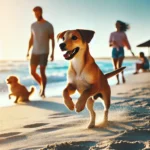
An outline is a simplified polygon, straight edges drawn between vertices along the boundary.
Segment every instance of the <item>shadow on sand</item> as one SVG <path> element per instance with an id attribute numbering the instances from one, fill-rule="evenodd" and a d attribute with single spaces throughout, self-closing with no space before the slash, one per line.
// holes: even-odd
<path id="1" fill-rule="evenodd" d="M 30 106 L 42 109 L 54 111 L 59 112 L 67 112 L 65 113 L 70 112 L 66 107 L 64 104 L 59 103 L 50 101 L 39 100 L 37 101 L 32 101 L 26 105 Z"/>

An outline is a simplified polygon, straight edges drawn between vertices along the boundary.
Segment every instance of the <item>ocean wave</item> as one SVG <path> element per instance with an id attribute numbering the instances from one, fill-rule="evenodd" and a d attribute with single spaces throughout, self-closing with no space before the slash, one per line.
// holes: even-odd
<path id="1" fill-rule="evenodd" d="M 61 82 L 66 81 L 66 74 L 58 73 L 57 74 L 55 73 L 47 76 L 47 80 L 48 84 L 53 83 Z M 37 84 L 33 78 L 31 78 L 33 77 L 29 75 L 27 76 L 22 77 L 24 76 L 18 76 L 18 77 L 20 80 L 21 84 L 22 84 L 28 87 L 34 85 L 32 86 L 36 86 Z M 0 91 L 2 92 L 7 91 L 7 85 L 5 81 L 5 79 L 3 80 L 1 80 L 0 85 Z"/>
<path id="2" fill-rule="evenodd" d="M 11 62 L 0 62 L 0 71 L 1 75 L 0 82 L 0 91 L 7 91 L 7 86 L 5 80 L 8 76 L 13 75 L 15 75 L 19 77 L 22 84 L 28 87 L 32 85 L 37 86 L 37 84 L 36 82 L 29 73 L 29 66 L 28 68 L 29 62 L 21 62 L 15 61 L 17 62 L 13 62 L 9 61 Z M 57 61 L 50 63 L 49 61 L 46 72 L 48 84 L 58 85 L 58 83 L 66 82 L 66 74 L 68 67 L 68 62 L 62 61 Z M 97 64 L 104 74 L 108 72 L 114 71 L 111 61 L 96 61 Z M 125 74 L 131 74 L 135 68 L 135 62 L 133 61 L 125 61 L 123 65 L 127 67 L 125 70 Z M 38 68 L 38 72 L 39 74 L 39 70 Z M 114 82 L 116 81 L 112 81 L 110 82 Z"/>

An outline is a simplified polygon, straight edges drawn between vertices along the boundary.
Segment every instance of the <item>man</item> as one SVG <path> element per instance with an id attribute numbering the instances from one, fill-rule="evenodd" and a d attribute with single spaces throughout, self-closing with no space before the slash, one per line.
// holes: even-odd
<path id="1" fill-rule="evenodd" d="M 54 51 L 55 43 L 54 36 L 54 32 L 52 24 L 47 21 L 43 19 L 42 14 L 42 8 L 38 6 L 34 8 L 33 11 L 37 20 L 37 21 L 32 24 L 31 27 L 31 36 L 29 42 L 28 50 L 27 55 L 27 59 L 29 56 L 29 52 L 32 46 L 33 46 L 30 63 L 30 72 L 31 74 L 40 86 L 40 95 L 41 97 L 45 97 L 45 91 L 47 80 L 45 72 L 47 64 L 49 52 L 49 40 L 52 40 L 52 52 L 50 56 L 51 61 L 55 60 L 54 59 Z M 40 68 L 40 75 L 36 73 L 36 71 L 39 64 Z"/>

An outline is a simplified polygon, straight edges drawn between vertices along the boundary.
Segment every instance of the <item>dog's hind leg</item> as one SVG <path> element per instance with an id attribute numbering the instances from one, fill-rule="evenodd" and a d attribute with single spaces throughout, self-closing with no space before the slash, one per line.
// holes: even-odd
<path id="1" fill-rule="evenodd" d="M 16 96 L 16 100 L 13 102 L 16 103 L 18 102 L 19 96 Z"/>
<path id="2" fill-rule="evenodd" d="M 90 97 L 87 101 L 87 108 L 89 112 L 90 116 L 90 122 L 88 126 L 88 128 L 94 128 L 95 126 L 95 122 L 96 114 L 93 108 L 94 104 L 94 100 L 91 98 Z"/>
<path id="3" fill-rule="evenodd" d="M 103 101 L 104 111 L 104 115 L 103 122 L 98 125 L 99 127 L 103 127 L 107 126 L 108 122 L 108 113 L 110 106 L 110 98 L 111 94 L 110 87 L 107 89 L 108 90 L 102 93 L 103 97 L 102 99 Z"/>
<path id="4" fill-rule="evenodd" d="M 70 96 L 70 95 L 75 93 L 76 88 L 75 88 L 70 84 L 68 84 L 66 88 L 65 88 L 63 92 L 64 102 L 67 107 L 71 110 L 74 110 L 74 104 L 71 97 Z"/>

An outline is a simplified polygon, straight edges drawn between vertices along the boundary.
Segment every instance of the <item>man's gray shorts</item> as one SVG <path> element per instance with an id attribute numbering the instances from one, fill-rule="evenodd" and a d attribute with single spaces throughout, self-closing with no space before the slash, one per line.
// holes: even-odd
<path id="1" fill-rule="evenodd" d="M 46 66 L 48 61 L 48 55 L 50 54 L 42 54 L 36 55 L 38 54 L 32 54 L 31 56 L 30 65 L 37 65 L 35 66 L 39 65 L 42 66 Z"/>

